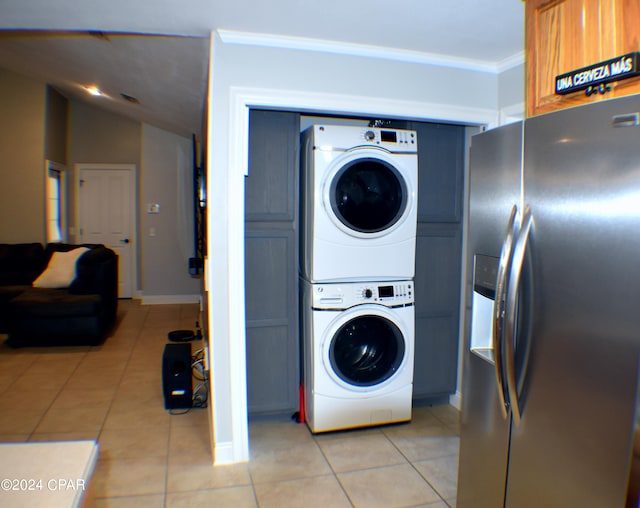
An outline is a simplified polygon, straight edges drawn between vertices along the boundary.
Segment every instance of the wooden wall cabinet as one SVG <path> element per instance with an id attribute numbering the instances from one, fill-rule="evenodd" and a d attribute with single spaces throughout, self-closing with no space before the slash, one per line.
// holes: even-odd
<path id="1" fill-rule="evenodd" d="M 596 93 L 588 97 L 583 89 L 566 95 L 555 95 L 555 76 L 629 53 L 640 51 L 640 2 L 636 0 L 526 0 L 525 16 L 526 24 L 526 91 L 527 115 L 531 116 L 591 102 L 640 93 L 640 76 L 610 83 L 611 90 L 604 94 Z"/>

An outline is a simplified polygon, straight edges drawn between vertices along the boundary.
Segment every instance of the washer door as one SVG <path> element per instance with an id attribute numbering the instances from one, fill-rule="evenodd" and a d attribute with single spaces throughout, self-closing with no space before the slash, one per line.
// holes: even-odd
<path id="1" fill-rule="evenodd" d="M 360 237 L 377 237 L 388 233 L 400 224 L 410 209 L 410 193 L 406 181 L 391 159 L 386 153 L 378 149 L 359 149 L 348 153 L 346 157 L 337 160 L 326 181 L 324 195 L 325 207 L 335 225 L 350 235 Z"/>
<path id="2" fill-rule="evenodd" d="M 386 382 L 390 382 L 403 365 L 408 350 L 402 325 L 388 312 L 382 308 L 376 310 L 374 305 L 367 308 L 342 313 L 330 327 L 324 341 L 323 352 L 325 367 L 333 378 L 344 386 L 365 390 L 378 388 Z"/>

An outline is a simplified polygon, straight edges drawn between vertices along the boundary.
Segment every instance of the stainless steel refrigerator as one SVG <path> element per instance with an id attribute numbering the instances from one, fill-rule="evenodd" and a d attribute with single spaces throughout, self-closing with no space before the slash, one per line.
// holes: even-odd
<path id="1" fill-rule="evenodd" d="M 464 360 L 457 508 L 608 508 L 625 506 L 632 457 L 638 388 L 638 364 L 640 348 L 640 95 L 577 107 L 536 117 L 474 136 L 471 143 L 468 260 L 472 268 L 470 325 Z"/>

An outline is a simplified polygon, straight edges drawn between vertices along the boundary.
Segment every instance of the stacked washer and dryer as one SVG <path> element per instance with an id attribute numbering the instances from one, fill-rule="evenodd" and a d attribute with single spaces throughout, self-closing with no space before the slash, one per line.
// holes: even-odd
<path id="1" fill-rule="evenodd" d="M 321 432 L 411 420 L 415 335 L 414 285 L 417 214 L 417 139 L 415 131 L 353 126 L 313 125 L 302 133 L 303 142 L 301 261 L 301 299 L 304 402 L 303 412 L 311 432 Z"/>

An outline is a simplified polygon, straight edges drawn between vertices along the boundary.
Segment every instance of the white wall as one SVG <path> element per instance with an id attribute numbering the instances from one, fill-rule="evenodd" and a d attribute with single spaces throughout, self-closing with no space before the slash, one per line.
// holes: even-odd
<path id="1" fill-rule="evenodd" d="M 214 434 L 214 457 L 217 464 L 247 460 L 249 453 L 247 428 L 244 287 L 244 175 L 247 167 L 248 111 L 251 106 L 311 112 L 356 114 L 427 120 L 447 120 L 468 124 L 496 124 L 498 120 L 498 77 L 496 73 L 445 68 L 439 66 L 386 60 L 377 58 L 225 43 L 219 33 L 213 33 L 212 38 L 209 91 L 208 174 L 208 233 L 209 343 L 211 358 Z"/>
<path id="2" fill-rule="evenodd" d="M 198 302 L 201 294 L 201 281 L 188 275 L 188 259 L 194 255 L 193 161 L 191 140 L 147 124 L 142 124 L 141 145 L 141 196 L 140 211 L 142 256 L 143 303 L 165 303 Z M 148 204 L 159 204 L 159 213 L 149 213 Z"/>
<path id="3" fill-rule="evenodd" d="M 92 103 L 71 99 L 69 103 L 68 146 L 68 159 L 69 181 L 76 182 L 76 177 L 74 168 L 75 164 L 84 163 L 131 164 L 139 166 L 141 129 L 139 123 L 129 118 L 101 109 Z M 76 222 L 78 215 L 77 205 L 78 200 L 76 185 L 71 185 L 69 195 L 69 226 L 73 232 L 70 236 L 70 242 L 78 241 L 79 226 Z M 134 288 L 138 289 L 141 284 L 139 273 Z M 139 256 L 136 260 L 137 267 L 141 265 Z M 136 245 L 140 243 L 136 237 Z"/>
<path id="4" fill-rule="evenodd" d="M 507 70 L 499 74 L 498 87 L 498 105 L 500 113 L 499 122 L 501 125 L 516 120 L 524 119 L 525 65 L 523 63 L 515 67 Z"/>
<path id="5" fill-rule="evenodd" d="M 188 258 L 193 256 L 194 217 L 193 204 L 193 168 L 191 140 L 159 128 L 130 119 L 101 109 L 93 104 L 72 100 L 70 104 L 69 141 L 69 161 L 71 169 L 75 163 L 118 163 L 135 164 L 138 169 L 136 186 L 138 190 L 136 215 L 137 235 L 135 242 L 138 272 L 135 288 L 136 296 L 140 296 L 144 303 L 173 303 L 198 302 L 201 297 L 201 281 L 188 275 Z M 159 214 L 147 214 L 147 204 L 153 202 L 161 204 Z M 70 198 L 70 217 L 76 217 L 74 192 Z M 149 229 L 155 227 L 156 236 L 149 236 Z"/>
<path id="6" fill-rule="evenodd" d="M 0 243 L 45 242 L 45 136 L 46 84 L 0 69 L 0 218 Z"/>

